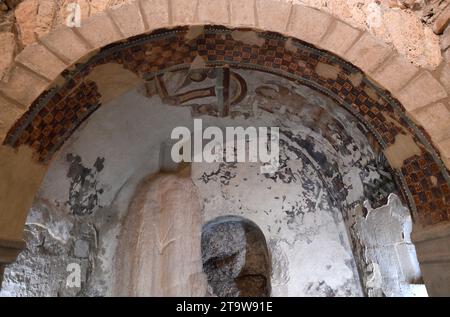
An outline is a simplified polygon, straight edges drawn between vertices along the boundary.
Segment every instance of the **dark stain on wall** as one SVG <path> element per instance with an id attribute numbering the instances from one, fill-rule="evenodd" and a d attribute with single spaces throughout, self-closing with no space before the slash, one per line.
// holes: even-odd
<path id="1" fill-rule="evenodd" d="M 103 189 L 99 188 L 97 176 L 104 168 L 105 159 L 98 157 L 92 168 L 88 168 L 83 165 L 81 157 L 77 155 L 68 154 L 66 158 L 67 161 L 70 165 L 67 177 L 71 179 L 69 194 L 69 198 L 66 203 L 75 215 L 88 215 L 93 213 L 99 207 L 99 196 L 103 193 Z"/>

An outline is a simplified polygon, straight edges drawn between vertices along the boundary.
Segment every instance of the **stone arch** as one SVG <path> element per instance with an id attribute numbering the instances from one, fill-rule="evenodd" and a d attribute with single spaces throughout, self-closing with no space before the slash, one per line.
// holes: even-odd
<path id="1" fill-rule="evenodd" d="M 5 139 L 1 150 L 2 162 L 0 192 L 1 209 L 0 222 L 0 245 L 5 254 L 0 263 L 10 263 L 21 248 L 22 231 L 28 208 L 46 171 L 46 166 L 52 155 L 77 126 L 101 104 L 101 94 L 95 81 L 84 80 L 90 73 L 95 63 L 99 65 L 113 60 L 100 61 L 100 56 L 119 54 L 122 49 L 131 49 L 147 41 L 153 41 L 163 34 L 172 33 L 180 44 L 190 41 L 196 45 L 194 55 L 168 48 L 160 57 L 170 53 L 178 54 L 178 65 L 192 63 L 197 55 L 218 65 L 229 64 L 234 59 L 210 60 L 217 50 L 227 51 L 226 45 L 213 40 L 221 31 L 232 45 L 251 50 L 246 66 L 260 68 L 299 81 L 323 92 L 345 106 L 367 125 L 382 146 L 394 170 L 401 175 L 404 195 L 412 210 L 418 213 L 418 225 L 426 229 L 437 224 L 445 226 L 450 216 L 449 162 L 450 140 L 442 130 L 441 118 L 436 113 L 448 113 L 442 102 L 447 102 L 448 94 L 444 80 L 439 81 L 434 73 L 416 68 L 370 35 L 359 31 L 323 12 L 300 5 L 270 0 L 215 0 L 141 0 L 85 20 L 80 29 L 60 28 L 26 49 L 17 56 L 8 83 L 0 85 L 1 114 L 0 133 Z M 57 127 L 62 132 L 61 138 L 44 140 L 54 151 L 43 150 L 42 137 L 47 131 L 26 130 L 36 119 L 45 122 L 62 121 L 67 118 L 73 119 L 70 125 Z M 77 113 L 66 108 L 62 115 L 48 116 L 49 105 L 56 106 L 63 97 L 73 106 L 81 100 L 86 102 Z M 130 64 L 123 68 L 130 80 L 146 73 Z M 204 48 L 201 54 L 198 41 L 208 31 L 214 49 Z M 283 56 L 270 59 L 273 50 L 267 49 L 263 55 L 261 47 L 283 48 Z M 156 65 L 145 72 L 156 72 L 176 64 Z M 251 59 L 252 47 L 264 60 Z M 249 33 L 251 29 L 261 30 L 256 37 Z M 245 58 L 234 54 L 229 48 L 230 57 Z"/>

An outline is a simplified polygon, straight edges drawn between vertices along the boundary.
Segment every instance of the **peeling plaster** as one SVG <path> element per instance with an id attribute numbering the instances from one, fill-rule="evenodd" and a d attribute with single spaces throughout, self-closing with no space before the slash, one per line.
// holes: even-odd
<path id="1" fill-rule="evenodd" d="M 281 131 L 281 168 L 274 175 L 261 175 L 259 163 L 245 164 L 224 163 L 204 164 L 193 164 L 191 177 L 202 201 L 204 221 L 225 214 L 243 215 L 258 224 L 264 232 L 272 254 L 272 265 L 278 268 L 272 272 L 273 296 L 347 296 L 408 294 L 391 286 L 398 275 L 389 276 L 385 268 L 391 266 L 400 270 L 403 264 L 394 261 L 399 253 L 384 253 L 387 259 L 382 263 L 372 260 L 369 237 L 378 223 L 369 221 L 373 215 L 381 214 L 363 203 L 366 199 L 370 203 L 384 202 L 384 198 L 396 189 L 381 153 L 371 147 L 367 132 L 352 116 L 329 99 L 306 87 L 294 84 L 275 76 L 252 71 L 236 70 L 237 74 L 245 78 L 248 91 L 242 100 L 231 108 L 230 116 L 221 118 L 196 112 L 189 105 L 213 105 L 218 100 L 211 96 L 186 103 L 178 107 L 165 105 L 157 94 L 148 95 L 141 86 L 118 97 L 94 113 L 62 148 L 59 157 L 53 161 L 38 196 L 49 203 L 49 213 L 67 213 L 70 219 L 84 218 L 88 229 L 81 230 L 76 220 L 74 228 L 56 229 L 46 225 L 50 218 L 37 221 L 30 219 L 30 225 L 40 223 L 33 230 L 49 228 L 50 237 L 65 237 L 57 242 L 79 240 L 81 234 L 90 243 L 90 252 L 85 286 L 76 294 L 97 295 L 111 295 L 115 290 L 111 282 L 114 273 L 112 264 L 120 235 L 122 223 L 138 185 L 143 178 L 159 172 L 161 144 L 169 144 L 170 131 L 176 126 L 192 127 L 193 116 L 204 119 L 204 126 L 279 126 Z M 180 88 L 180 83 L 185 83 L 183 73 L 164 74 L 169 93 L 178 92 L 184 93 L 210 83 L 194 82 Z M 394 218 L 399 211 L 404 214 L 387 233 L 398 233 L 410 219 L 405 216 L 405 208 L 390 198 L 389 207 Z M 75 205 L 82 205 L 80 217 L 64 204 L 68 197 L 74 197 Z M 25 255 L 6 275 L 12 277 L 20 266 L 33 267 Z M 415 257 L 415 252 L 407 246 L 399 258 Z M 58 257 L 66 260 L 72 256 L 71 246 Z M 52 260 L 38 250 L 35 255 L 40 255 L 45 264 Z M 91 194 L 99 204 L 89 205 Z M 51 294 L 54 290 L 46 288 L 41 292 Z M 36 211 L 42 212 L 43 206 L 36 204 Z"/>

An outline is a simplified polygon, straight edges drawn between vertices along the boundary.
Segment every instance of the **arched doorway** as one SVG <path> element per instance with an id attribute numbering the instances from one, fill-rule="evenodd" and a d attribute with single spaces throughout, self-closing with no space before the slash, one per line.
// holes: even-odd
<path id="1" fill-rule="evenodd" d="M 122 88 L 127 87 L 123 82 L 135 84 L 152 77 L 163 70 L 185 64 L 207 66 L 231 65 L 273 73 L 315 89 L 327 95 L 356 116 L 373 135 L 381 147 L 398 179 L 402 195 L 422 229 L 438 224 L 445 224 L 448 218 L 448 172 L 430 142 L 420 129 L 405 115 L 403 106 L 390 95 L 364 76 L 363 72 L 333 55 L 317 49 L 303 42 L 268 32 L 250 33 L 246 30 L 231 30 L 221 27 L 178 28 L 170 31 L 159 31 L 106 48 L 75 70 L 65 72 L 64 83 L 44 93 L 10 131 L 2 148 L 5 169 L 4 174 L 7 181 L 13 180 L 4 192 L 16 196 L 20 190 L 25 199 L 15 200 L 3 199 L 2 228 L 5 238 L 5 263 L 11 260 L 21 247 L 20 240 L 26 211 L 46 170 L 45 164 L 80 124 L 103 103 L 115 98 Z M 119 36 L 132 35 L 124 30 L 132 24 L 121 24 L 119 20 L 125 16 L 116 17 L 116 25 L 106 15 L 86 25 L 84 29 L 74 35 L 78 40 L 80 54 L 115 41 Z M 271 26 L 264 24 L 264 15 L 259 15 L 258 27 L 291 34 L 312 43 L 328 43 L 329 47 L 337 43 L 323 35 L 332 22 L 331 18 L 318 19 L 324 24 L 311 29 L 303 28 L 305 24 L 315 24 L 307 19 L 301 27 L 287 19 L 277 31 L 278 23 Z M 380 48 L 376 59 L 359 58 L 356 52 L 370 40 L 364 35 L 358 42 L 348 44 L 348 49 L 357 55 L 350 59 L 364 70 L 371 73 L 378 63 L 386 61 L 389 53 Z M 422 95 L 408 89 L 428 78 L 428 73 L 422 73 L 399 96 L 406 108 L 417 102 L 420 107 L 444 97 L 438 92 L 431 91 L 426 100 L 421 99 Z M 46 86 L 45 81 L 38 83 L 35 90 L 28 93 L 20 92 L 14 101 L 14 78 L 11 85 L 2 90 L 7 102 L 14 107 L 33 101 L 35 92 Z M 73 57 L 65 54 L 62 47 L 52 46 L 50 37 L 45 47 L 66 63 L 72 62 Z M 323 15 L 301 6 L 291 6 L 287 10 L 289 16 L 293 11 L 296 16 L 305 12 Z M 194 14 L 192 20 L 199 19 L 222 21 L 217 17 L 208 17 L 208 11 L 201 11 L 200 17 Z M 114 32 L 91 32 L 101 24 L 113 26 Z M 30 74 L 19 67 L 14 75 L 24 78 Z M 24 149 L 23 145 L 33 148 L 32 153 L 38 162 L 29 160 L 30 150 Z M 423 256 L 435 266 L 437 262 L 430 253 Z M 171 14 L 173 20 L 179 24 L 180 15 Z M 417 238 L 426 240 L 431 233 L 424 233 Z M 9 210 L 21 210 L 20 216 L 12 214 Z M 10 147 L 23 148 L 17 152 L 10 151 Z M 110 82 L 112 78 L 122 78 L 127 80 Z M 149 19 L 144 19 L 144 27 L 149 27 Z M 184 15 L 184 19 L 191 19 L 190 15 Z M 413 100 L 405 95 L 418 97 Z M 20 169 L 24 174 L 14 172 Z M 443 239 L 445 234 L 439 233 Z M 116 65 L 109 68 L 108 64 Z"/>

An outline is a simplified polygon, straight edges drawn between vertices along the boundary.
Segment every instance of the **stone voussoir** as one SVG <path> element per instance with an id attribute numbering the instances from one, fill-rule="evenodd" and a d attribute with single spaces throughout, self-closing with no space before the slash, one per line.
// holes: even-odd
<path id="1" fill-rule="evenodd" d="M 41 38 L 40 40 L 42 44 L 55 54 L 61 59 L 68 64 L 72 64 L 90 52 L 91 48 L 88 46 L 86 44 L 70 27 L 62 26 L 52 32 L 48 35 Z"/>
<path id="2" fill-rule="evenodd" d="M 21 105 L 16 104 L 5 98 L 0 95 L 0 143 L 2 143 L 7 133 L 10 128 L 16 121 L 26 110 L 25 108 L 20 106 Z"/>
<path id="3" fill-rule="evenodd" d="M 443 140 L 437 143 L 437 148 L 439 149 L 441 156 L 441 158 L 449 171 L 450 169 L 450 137 L 449 139 Z"/>
<path id="4" fill-rule="evenodd" d="M 318 45 L 319 46 L 324 49 L 334 53 L 342 57 L 348 49 L 352 46 L 360 35 L 362 32 L 341 21 L 336 20 L 335 25 L 327 32 Z"/>
<path id="5" fill-rule="evenodd" d="M 68 66 L 61 59 L 56 56 L 51 52 L 44 46 L 38 43 L 33 44 L 28 46 L 17 56 L 15 60 L 19 63 L 25 66 L 44 77 L 51 81 L 52 81 Z"/>
<path id="6" fill-rule="evenodd" d="M 120 40 L 123 38 L 111 17 L 106 12 L 102 12 L 95 15 L 83 21 L 80 28 L 76 28 L 76 32 L 81 35 L 85 41 L 94 49 L 97 49 Z"/>
<path id="7" fill-rule="evenodd" d="M 145 32 L 145 27 L 143 19 L 140 12 L 139 3 L 135 1 L 129 4 L 124 5 L 118 8 L 114 8 L 109 10 L 111 16 L 120 30 L 122 34 L 126 37 L 130 37 L 135 36 L 141 34 Z"/>
<path id="8" fill-rule="evenodd" d="M 434 143 L 436 143 L 444 139 L 450 138 L 450 111 L 448 107 L 443 103 L 435 103 L 415 110 L 411 113 L 412 117 L 423 127 L 427 127 L 427 131 L 430 135 Z"/>
<path id="9" fill-rule="evenodd" d="M 286 33 L 286 31 L 292 11 L 293 4 L 289 1 L 281 0 L 277 1 L 271 0 L 256 0 L 256 8 L 258 20 L 258 26 L 263 29 L 281 33 Z"/>
<path id="10" fill-rule="evenodd" d="M 393 52 L 391 48 L 384 43 L 380 42 L 373 36 L 368 33 L 364 33 L 348 51 L 344 54 L 344 58 L 348 60 L 368 74 L 372 74 Z"/>
<path id="11" fill-rule="evenodd" d="M 415 67 L 412 63 L 397 54 L 394 54 L 380 67 L 371 75 L 377 82 L 393 93 L 397 92 L 399 90 L 403 87 L 419 72 L 419 68 Z"/>
<path id="12" fill-rule="evenodd" d="M 256 26 L 255 5 L 255 0 L 230 0 L 230 21 L 233 26 Z"/>
<path id="13" fill-rule="evenodd" d="M 448 4 L 446 8 L 439 14 L 435 21 L 433 25 L 433 31 L 437 34 L 441 34 L 449 24 L 450 22 L 450 4 Z"/>
<path id="14" fill-rule="evenodd" d="M 424 71 L 416 77 L 403 88 L 399 92 L 396 97 L 397 97 L 408 112 L 411 112 L 427 105 L 438 101 L 447 97 L 448 95 L 444 87 L 432 76 L 430 72 Z"/>
<path id="15" fill-rule="evenodd" d="M 301 5 L 296 5 L 293 6 L 288 29 L 288 34 L 306 42 L 314 44 L 318 44 L 322 38 L 323 38 L 334 19 L 331 15 L 320 11 L 316 9 Z"/>
<path id="16" fill-rule="evenodd" d="M 17 100 L 20 104 L 28 106 L 32 104 L 38 97 L 49 86 L 50 82 L 45 80 L 21 66 L 16 64 L 13 67 L 10 73 L 8 83 L 0 83 L 0 91 L 13 100 Z"/>
<path id="17" fill-rule="evenodd" d="M 230 25 L 230 19 L 229 4 L 228 0 L 198 0 L 198 12 L 199 22 L 213 24 Z"/>
<path id="18" fill-rule="evenodd" d="M 173 21 L 171 22 L 175 25 L 194 24 L 199 21 L 197 21 L 197 17 L 198 13 L 197 14 L 198 4 L 199 0 L 170 0 L 171 8 L 170 7 L 171 12 Z"/>
<path id="19" fill-rule="evenodd" d="M 448 92 L 450 92 L 450 64 L 447 63 L 443 63 L 442 67 L 439 72 L 438 75 L 439 76 L 439 80 L 442 85 L 447 91 Z"/>
<path id="20" fill-rule="evenodd" d="M 167 26 L 170 24 L 170 15 L 169 0 L 140 0 L 141 11 L 145 26 L 147 31 Z"/>

